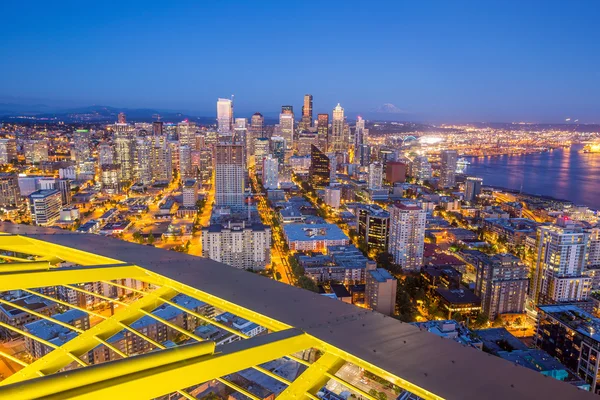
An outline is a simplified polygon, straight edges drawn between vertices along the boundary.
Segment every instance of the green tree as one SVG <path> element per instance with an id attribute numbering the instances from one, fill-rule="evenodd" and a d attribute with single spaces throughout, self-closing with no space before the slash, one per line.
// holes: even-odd
<path id="1" fill-rule="evenodd" d="M 480 312 L 475 320 L 474 319 L 473 326 L 476 328 L 484 327 L 487 323 L 489 319 L 489 316 L 485 313 L 481 312 L 481 314 Z"/>
<path id="2" fill-rule="evenodd" d="M 275 276 L 278 281 L 282 279 L 282 276 L 280 272 L 278 271 L 276 271 Z"/>
<path id="3" fill-rule="evenodd" d="M 309 290 L 314 292 L 318 292 L 318 287 L 316 283 L 311 279 L 305 276 L 302 276 L 298 278 L 298 286 L 304 289 Z"/>
<path id="4" fill-rule="evenodd" d="M 147 240 L 149 244 L 153 244 L 155 240 L 155 238 L 152 232 L 150 232 L 150 233 Z"/>

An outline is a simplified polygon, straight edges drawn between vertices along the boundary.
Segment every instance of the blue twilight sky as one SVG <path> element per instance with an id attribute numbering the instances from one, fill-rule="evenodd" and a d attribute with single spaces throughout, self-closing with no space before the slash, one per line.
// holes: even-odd
<path id="1" fill-rule="evenodd" d="M 600 122 L 600 0 L 447 1 L 217 1 L 10 1 L 0 2 L 0 103 L 42 103 L 54 106 L 85 106 L 93 104 L 185 110 L 207 116 L 214 115 L 216 98 L 235 94 L 237 115 L 251 112 L 276 113 L 282 104 L 293 104 L 299 113 L 303 94 L 313 93 L 315 111 L 328 112 L 340 101 L 351 118 L 390 102 L 406 112 L 397 119 L 424 121 L 562 121 L 568 117 L 585 122 Z"/>

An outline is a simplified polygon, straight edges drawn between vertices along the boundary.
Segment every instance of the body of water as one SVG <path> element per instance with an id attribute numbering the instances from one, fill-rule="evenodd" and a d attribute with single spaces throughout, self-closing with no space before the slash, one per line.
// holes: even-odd
<path id="1" fill-rule="evenodd" d="M 582 153 L 582 145 L 575 145 L 568 148 L 558 149 L 548 152 L 516 156 L 503 156 L 468 158 L 471 163 L 467 169 L 467 174 L 483 178 L 484 185 L 490 185 L 519 190 L 530 194 L 551 196 L 555 198 L 569 200 L 578 205 L 585 205 L 594 209 L 600 209 L 600 153 Z"/>

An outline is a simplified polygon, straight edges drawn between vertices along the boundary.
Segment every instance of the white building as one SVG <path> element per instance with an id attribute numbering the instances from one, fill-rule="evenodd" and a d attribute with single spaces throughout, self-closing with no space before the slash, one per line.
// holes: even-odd
<path id="1" fill-rule="evenodd" d="M 279 124 L 281 133 L 281 137 L 283 137 L 285 141 L 286 145 L 288 149 L 292 148 L 294 143 L 294 115 L 289 113 L 280 113 Z"/>
<path id="2" fill-rule="evenodd" d="M 440 186 L 444 188 L 450 188 L 455 186 L 456 182 L 455 178 L 458 156 L 457 152 L 454 150 L 443 150 L 440 155 L 441 160 L 440 175 Z"/>
<path id="3" fill-rule="evenodd" d="M 5 138 L 0 140 L 0 164 L 6 164 L 11 163 L 17 160 L 17 154 L 16 139 Z"/>
<path id="4" fill-rule="evenodd" d="M 532 283 L 530 289 L 530 296 L 536 304 L 552 304 L 562 302 L 582 301 L 587 299 L 591 288 L 591 278 L 584 275 L 588 248 L 589 234 L 569 220 L 565 219 L 558 220 L 559 225 L 538 227 L 536 244 L 537 254 L 532 276 Z"/>
<path id="5" fill-rule="evenodd" d="M 414 203 L 397 203 L 387 208 L 390 214 L 389 241 L 388 245 L 389 253 L 392 254 L 395 263 L 400 265 L 407 270 L 417 271 L 422 268 L 426 218 L 426 211 Z"/>
<path id="6" fill-rule="evenodd" d="M 233 101 L 230 99 L 219 98 L 217 102 L 217 118 L 218 130 L 219 134 L 224 134 L 229 135 L 233 134 Z"/>
<path id="7" fill-rule="evenodd" d="M 36 225 L 49 226 L 59 219 L 62 205 L 61 195 L 59 191 L 55 189 L 50 189 L 48 190 L 39 190 L 29 195 L 29 199 L 30 211 L 32 220 Z"/>
<path id="8" fill-rule="evenodd" d="M 275 158 L 270 154 L 263 160 L 262 184 L 265 189 L 277 189 L 279 185 L 279 160 Z"/>
<path id="9" fill-rule="evenodd" d="M 185 181 L 183 185 L 182 191 L 183 205 L 185 207 L 195 207 L 196 203 L 198 199 L 198 181 L 191 179 Z"/>
<path id="10" fill-rule="evenodd" d="M 376 162 L 369 165 L 369 170 L 368 181 L 369 189 L 374 190 L 378 190 L 382 188 L 383 178 L 383 166 L 380 162 Z"/>
<path id="11" fill-rule="evenodd" d="M 332 115 L 332 121 L 331 138 L 329 142 L 329 151 L 336 152 L 343 152 L 347 150 L 347 143 L 344 136 L 344 110 L 339 103 L 333 110 Z"/>
<path id="12" fill-rule="evenodd" d="M 211 225 L 202 229 L 202 255 L 213 260 L 225 263 L 234 267 L 242 269 L 262 270 L 271 262 L 271 227 L 261 224 L 253 224 L 249 226 L 243 221 L 241 222 L 229 222 L 227 226 L 217 225 Z"/>
<path id="13" fill-rule="evenodd" d="M 339 187 L 335 187 L 327 186 L 326 188 L 325 186 L 325 191 L 324 202 L 329 206 L 335 208 L 339 208 L 341 203 L 341 188 Z"/>
<path id="14" fill-rule="evenodd" d="M 411 164 L 411 175 L 419 182 L 423 182 L 432 179 L 432 167 L 428 160 L 427 156 L 417 156 Z"/>
<path id="15" fill-rule="evenodd" d="M 215 149 L 216 162 L 215 163 L 215 205 L 228 207 L 239 209 L 244 207 L 245 172 L 244 149 L 243 145 L 217 145 Z"/>

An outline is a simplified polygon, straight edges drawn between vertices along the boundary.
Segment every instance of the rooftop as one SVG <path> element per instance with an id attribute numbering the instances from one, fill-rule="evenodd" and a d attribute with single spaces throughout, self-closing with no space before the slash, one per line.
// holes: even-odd
<path id="1" fill-rule="evenodd" d="M 366 271 L 378 282 L 383 283 L 389 280 L 391 280 L 396 279 L 385 269 L 381 268 L 377 268 L 377 269 Z"/>
<path id="2" fill-rule="evenodd" d="M 348 238 L 338 226 L 334 224 L 288 224 L 283 227 L 286 236 L 289 241 L 306 241 L 329 240 L 348 240 Z"/>

